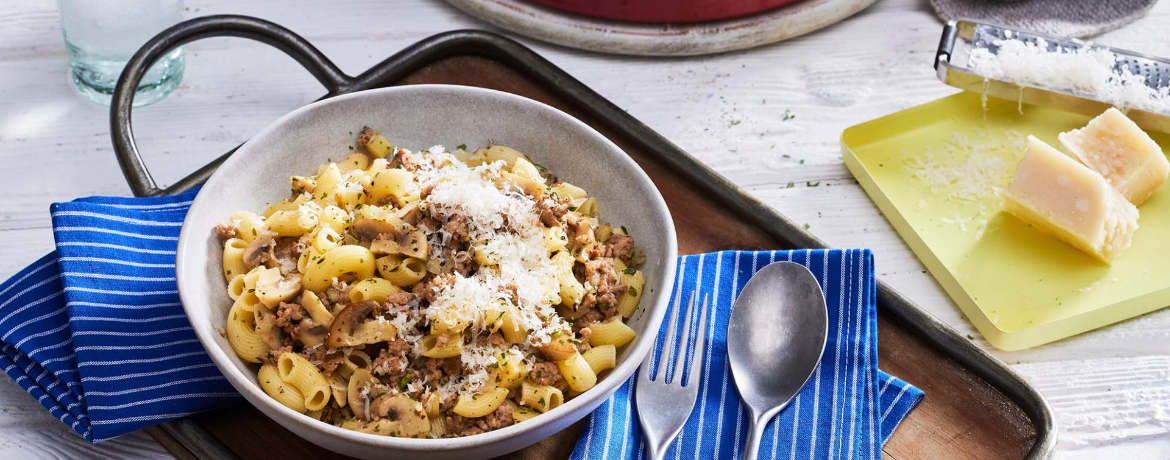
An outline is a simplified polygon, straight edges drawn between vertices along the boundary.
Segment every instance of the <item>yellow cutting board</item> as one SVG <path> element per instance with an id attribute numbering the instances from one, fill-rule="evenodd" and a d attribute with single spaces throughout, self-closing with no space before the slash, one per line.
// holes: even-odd
<path id="1" fill-rule="evenodd" d="M 1003 212 L 993 187 L 1009 184 L 1027 135 L 1032 135 L 1062 150 L 1057 138 L 1058 133 L 1083 126 L 1090 117 L 989 97 L 984 111 L 979 94 L 964 92 L 845 129 L 841 137 L 845 164 L 882 212 L 967 316 L 994 347 L 1009 351 L 1034 347 L 1140 315 L 1170 305 L 1170 184 L 1170 180 L 1140 207 L 1139 229 L 1134 236 L 1132 247 L 1109 266 Z M 1150 133 L 1163 149 L 1170 144 L 1170 135 Z"/>

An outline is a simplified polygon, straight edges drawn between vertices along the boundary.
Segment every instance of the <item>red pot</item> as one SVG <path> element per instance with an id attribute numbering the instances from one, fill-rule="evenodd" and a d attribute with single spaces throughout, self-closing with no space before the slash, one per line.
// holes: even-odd
<path id="1" fill-rule="evenodd" d="M 800 0 L 529 0 L 537 3 L 558 9 L 597 18 L 625 21 L 661 23 L 702 22 L 734 18 L 761 12 L 799 1 Z"/>

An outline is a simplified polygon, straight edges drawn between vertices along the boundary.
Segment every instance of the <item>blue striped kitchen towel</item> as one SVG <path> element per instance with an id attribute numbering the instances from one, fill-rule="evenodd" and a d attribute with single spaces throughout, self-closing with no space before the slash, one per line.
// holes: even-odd
<path id="1" fill-rule="evenodd" d="M 669 459 L 741 459 L 747 418 L 730 375 L 726 352 L 726 328 L 733 302 L 751 276 L 769 263 L 784 260 L 800 263 L 812 270 L 826 295 L 829 324 L 828 342 L 819 368 L 791 404 L 768 424 L 763 434 L 759 454 L 759 459 L 843 459 L 880 460 L 882 444 L 923 397 L 923 391 L 878 369 L 875 283 L 872 252 L 859 250 L 810 250 L 753 252 L 731 251 L 680 257 L 671 306 L 686 309 L 686 301 L 675 303 L 677 295 L 684 301 L 692 290 L 711 296 L 706 349 L 700 376 L 699 400 L 681 434 L 664 455 Z M 643 459 L 645 454 L 633 399 L 635 379 L 631 378 L 589 418 L 588 425 L 570 457 L 575 460 L 596 459 Z M 655 359 L 662 350 L 667 325 L 665 320 L 658 336 Z M 697 307 L 689 320 L 697 322 L 700 313 Z M 679 337 L 684 322 L 679 321 Z"/>
<path id="2" fill-rule="evenodd" d="M 175 280 L 174 261 L 179 229 L 195 192 L 150 199 L 95 197 L 52 205 L 51 214 L 57 249 L 0 285 L 0 367 L 52 414 L 88 440 L 95 443 L 185 415 L 243 401 L 215 367 L 194 334 L 180 304 Z"/>

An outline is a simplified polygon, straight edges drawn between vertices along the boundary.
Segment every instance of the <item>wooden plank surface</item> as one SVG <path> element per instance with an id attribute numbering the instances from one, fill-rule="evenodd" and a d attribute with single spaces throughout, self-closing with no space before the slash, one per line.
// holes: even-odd
<path id="1" fill-rule="evenodd" d="M 689 59 L 616 58 L 521 40 L 736 183 L 835 246 L 873 248 L 880 277 L 927 310 L 987 347 L 851 178 L 841 163 L 837 137 L 845 127 L 950 94 L 953 90 L 937 82 L 929 63 L 942 26 L 925 0 L 884 0 L 848 21 L 798 39 L 750 51 Z M 48 203 L 91 194 L 128 195 L 109 146 L 106 109 L 79 99 L 70 87 L 54 1 L 32 0 L 7 3 L 0 14 L 0 176 L 0 278 L 7 277 L 51 249 Z M 1029 378 L 1049 398 L 1062 429 L 1059 459 L 1165 459 L 1170 444 L 1170 310 L 1166 310 L 1034 350 L 1008 353 L 990 350 Z M 238 39 L 216 39 L 188 46 L 188 73 L 180 90 L 162 103 L 134 112 L 139 142 L 161 183 L 173 181 L 248 137 L 279 116 L 320 96 L 322 89 L 293 61 L 262 45 Z M 187 0 L 187 17 L 224 13 L 248 14 L 276 21 L 305 36 L 348 72 L 357 73 L 419 39 L 448 29 L 490 28 L 436 0 L 351 0 L 344 2 Z M 92 449 L 52 418 L 13 383 L 0 378 L 0 458 L 158 458 L 166 454 L 141 433 Z M 1096 39 L 1105 44 L 1170 57 L 1170 2 L 1161 2 L 1142 20 Z M 377 28 L 361 18 L 380 18 Z"/>

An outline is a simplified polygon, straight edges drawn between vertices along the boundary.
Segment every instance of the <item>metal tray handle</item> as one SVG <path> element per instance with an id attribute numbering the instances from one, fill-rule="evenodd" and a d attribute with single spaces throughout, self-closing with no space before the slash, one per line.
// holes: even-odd
<path id="1" fill-rule="evenodd" d="M 131 120 L 132 105 L 135 91 L 144 75 L 158 59 L 178 46 L 200 39 L 226 36 L 247 38 L 268 44 L 284 52 L 306 68 L 328 91 L 330 95 L 344 92 L 354 81 L 306 40 L 288 29 L 268 21 L 251 17 L 234 15 L 212 15 L 184 21 L 161 32 L 149 41 L 129 60 L 116 85 L 110 110 L 111 135 L 114 149 L 123 173 L 134 195 L 139 197 L 166 195 L 188 190 L 203 182 L 236 149 L 232 150 L 167 188 L 160 188 L 154 180 L 142 158 L 134 139 Z"/>

